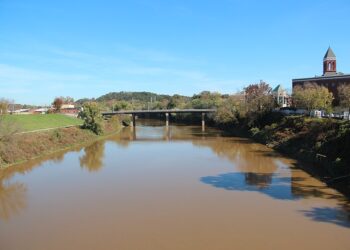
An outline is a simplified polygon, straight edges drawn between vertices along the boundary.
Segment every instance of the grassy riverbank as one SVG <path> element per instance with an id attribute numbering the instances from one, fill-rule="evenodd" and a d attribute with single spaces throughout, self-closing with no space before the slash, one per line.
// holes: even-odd
<path id="1" fill-rule="evenodd" d="M 75 125 L 81 125 L 83 120 L 72 117 L 61 114 L 47 114 L 43 115 L 39 114 L 30 114 L 28 115 L 6 115 L 4 118 L 10 123 L 17 124 L 20 131 L 25 132 L 43 129 L 54 128 Z"/>
<path id="2" fill-rule="evenodd" d="M 85 129 L 82 129 L 78 126 L 35 132 L 36 133 L 17 134 L 12 136 L 10 140 L 8 140 L 4 143 L 0 143 L 0 168 L 7 167 L 22 162 L 58 151 L 66 149 L 70 147 L 96 140 L 108 135 L 112 134 L 120 130 L 121 126 L 118 120 L 112 120 L 103 122 L 104 133 L 101 135 L 97 135 L 89 130 Z"/>

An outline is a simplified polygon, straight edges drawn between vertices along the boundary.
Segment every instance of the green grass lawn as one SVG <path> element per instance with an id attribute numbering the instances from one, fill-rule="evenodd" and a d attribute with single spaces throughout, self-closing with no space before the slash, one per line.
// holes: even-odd
<path id="1" fill-rule="evenodd" d="M 84 122 L 80 119 L 60 114 L 29 114 L 27 115 L 6 115 L 6 119 L 17 124 L 21 131 L 31 131 L 41 129 L 61 127 L 72 125 L 80 125 Z"/>

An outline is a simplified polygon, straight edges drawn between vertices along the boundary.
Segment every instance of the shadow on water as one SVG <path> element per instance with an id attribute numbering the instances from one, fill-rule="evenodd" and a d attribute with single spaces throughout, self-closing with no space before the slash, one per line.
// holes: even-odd
<path id="1" fill-rule="evenodd" d="M 229 173 L 221 174 L 217 176 L 209 176 L 203 177 L 199 180 L 205 184 L 209 184 L 217 188 L 221 188 L 227 190 L 236 191 L 259 192 L 268 196 L 275 199 L 290 200 L 298 199 L 299 197 L 294 195 L 290 186 L 288 185 L 289 181 L 285 178 L 277 178 L 275 174 L 261 173 L 257 173 L 249 172 L 245 173 L 239 172 Z"/>
<path id="2" fill-rule="evenodd" d="M 331 223 L 341 226 L 350 228 L 350 206 L 345 197 L 337 193 L 329 192 L 329 188 L 310 184 L 303 184 L 303 182 L 307 181 L 306 178 L 296 177 L 281 177 L 276 174 L 257 173 L 247 172 L 234 172 L 230 173 L 226 173 L 215 176 L 208 176 L 200 178 L 201 182 L 212 186 L 230 191 L 253 192 L 258 192 L 268 196 L 271 198 L 281 200 L 295 200 L 315 197 L 320 198 L 337 200 L 337 207 L 315 207 L 310 210 L 305 210 L 299 211 L 305 216 L 315 221 Z"/>
<path id="3" fill-rule="evenodd" d="M 350 211 L 348 208 L 336 207 L 338 208 L 330 207 L 315 207 L 309 210 L 304 210 L 298 211 L 302 213 L 307 217 L 315 221 L 320 222 L 331 223 L 336 224 L 336 225 L 345 227 L 350 228 Z"/>

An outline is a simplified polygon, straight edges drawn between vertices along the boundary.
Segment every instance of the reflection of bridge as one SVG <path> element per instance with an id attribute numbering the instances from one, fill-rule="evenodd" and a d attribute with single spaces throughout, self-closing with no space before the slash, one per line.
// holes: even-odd
<path id="1" fill-rule="evenodd" d="M 123 111 L 105 112 L 101 114 L 104 116 L 109 116 L 116 115 L 127 114 L 132 116 L 132 120 L 130 126 L 136 126 L 136 116 L 142 114 L 165 114 L 166 121 L 166 125 L 168 128 L 169 124 L 169 114 L 174 113 L 200 113 L 202 116 L 202 128 L 204 131 L 205 127 L 205 114 L 209 113 L 213 113 L 216 112 L 216 109 L 166 109 L 162 110 L 127 110 Z"/>

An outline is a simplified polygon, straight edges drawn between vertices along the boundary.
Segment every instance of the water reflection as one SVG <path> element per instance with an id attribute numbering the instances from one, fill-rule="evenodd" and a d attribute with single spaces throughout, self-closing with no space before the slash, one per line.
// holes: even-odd
<path id="1" fill-rule="evenodd" d="M 332 223 L 341 226 L 345 227 L 350 228 L 350 210 L 346 207 L 340 207 L 336 208 L 332 207 L 315 207 L 310 210 L 305 210 L 299 211 L 302 213 L 307 217 L 315 221 L 321 222 Z"/>
<path id="2" fill-rule="evenodd" d="M 16 165 L 0 170 L 0 219 L 8 220 L 12 217 L 17 215 L 27 207 L 27 193 L 28 189 L 25 184 L 18 181 L 11 183 L 11 179 L 18 174 L 23 175 L 28 174 L 36 168 L 45 162 L 51 162 L 58 163 L 64 160 L 64 156 L 67 151 L 63 151 L 29 161 L 25 163 Z M 79 148 L 73 148 L 69 151 L 79 151 Z"/>
<path id="3" fill-rule="evenodd" d="M 201 182 L 212 186 L 216 188 L 224 189 L 229 191 L 252 192 L 257 192 L 274 199 L 283 200 L 294 200 L 312 198 L 330 199 L 337 202 L 336 207 L 315 207 L 310 210 L 299 211 L 309 218 L 316 221 L 336 224 L 345 227 L 350 227 L 350 207 L 349 202 L 344 196 L 313 178 L 298 168 L 298 163 L 294 161 L 286 159 L 264 147 L 247 141 L 243 139 L 233 139 L 235 142 L 230 139 L 224 139 L 218 142 L 209 140 L 203 141 L 193 141 L 193 144 L 203 147 L 209 147 L 219 156 L 230 160 L 233 164 L 236 172 L 223 173 L 215 176 L 207 176 L 199 178 Z"/>
<path id="4" fill-rule="evenodd" d="M 91 172 L 95 172 L 100 170 L 103 166 L 103 159 L 104 155 L 105 143 L 104 141 L 97 141 L 92 144 L 84 148 L 84 152 L 85 154 L 81 157 L 79 158 L 80 164 L 81 167 L 86 169 Z"/>
<path id="5" fill-rule="evenodd" d="M 209 130 L 203 133 L 200 128 L 192 126 L 171 126 L 167 127 L 163 126 L 158 126 L 157 127 L 158 123 L 151 123 L 151 125 L 148 124 L 148 120 L 140 120 L 135 128 L 130 127 L 126 127 L 122 129 L 119 133 L 107 139 L 108 141 L 112 141 L 126 148 L 132 141 L 145 142 L 175 141 L 184 141 L 200 139 L 216 138 L 221 137 L 220 131 L 216 130 Z"/>
<path id="6" fill-rule="evenodd" d="M 311 198 L 315 197 L 337 201 L 337 207 L 332 207 L 323 206 L 321 207 L 313 207 L 312 209 L 299 211 L 307 217 L 316 221 L 336 224 L 345 227 L 350 227 L 350 208 L 349 201 L 342 195 L 326 187 L 312 181 L 311 182 L 309 177 L 305 178 L 298 176 L 293 176 L 293 174 L 301 175 L 296 171 L 292 171 L 292 177 L 283 177 L 278 174 L 271 174 L 235 172 L 222 174 L 215 176 L 208 176 L 200 178 L 200 181 L 206 184 L 211 185 L 216 188 L 219 188 L 231 191 L 252 192 L 258 192 L 274 199 L 283 200 L 293 200 Z"/>
<path id="7" fill-rule="evenodd" d="M 211 187 L 228 191 L 245 192 L 254 192 L 276 200 L 294 201 L 304 199 L 318 198 L 338 201 L 336 206 L 330 207 L 324 205 L 298 211 L 304 216 L 312 220 L 334 224 L 345 227 L 350 227 L 350 213 L 349 204 L 347 199 L 297 168 L 296 162 L 282 157 L 266 147 L 252 142 L 246 139 L 226 137 L 219 131 L 210 129 L 202 132 L 200 127 L 182 126 L 159 127 L 143 126 L 138 122 L 141 126 L 134 128 L 124 128 L 120 133 L 105 140 L 96 142 L 84 148 L 83 155 L 79 155 L 80 167 L 92 173 L 103 170 L 104 160 L 109 154 L 105 154 L 106 142 L 112 142 L 123 148 L 127 147 L 133 142 L 182 141 L 190 142 L 195 148 L 209 148 L 220 160 L 228 161 L 231 169 L 211 175 L 200 177 L 200 182 Z M 59 163 L 64 159 L 65 152 L 57 154 L 0 171 L 0 218 L 6 220 L 13 216 L 18 214 L 27 207 L 27 188 L 24 183 L 16 182 L 9 182 L 15 174 L 26 174 L 49 160 Z M 81 153 L 81 147 L 74 150 Z M 193 180 L 198 181 L 199 175 Z"/>
<path id="8" fill-rule="evenodd" d="M 293 195 L 289 183 L 286 178 L 280 178 L 276 175 L 272 178 L 273 174 L 266 174 L 249 172 L 247 173 L 238 172 L 229 173 L 221 174 L 217 176 L 207 176 L 200 179 L 203 183 L 212 185 L 217 188 L 222 188 L 226 190 L 234 191 L 238 191 L 259 192 L 268 196 L 275 199 L 290 200 L 296 199 L 297 197 Z"/>
<path id="9" fill-rule="evenodd" d="M 245 181 L 248 185 L 255 186 L 259 189 L 264 189 L 268 187 L 272 182 L 272 174 L 262 173 L 249 173 L 251 172 L 243 174 L 245 175 Z"/>
<path id="10" fill-rule="evenodd" d="M 325 186 L 320 185 L 318 182 L 312 183 L 306 176 L 304 177 L 292 176 L 295 175 L 301 175 L 296 171 L 291 171 L 292 177 L 282 176 L 280 173 L 270 174 L 247 172 L 238 172 L 226 173 L 215 176 L 207 176 L 200 179 L 203 183 L 212 185 L 214 187 L 232 191 L 239 191 L 258 192 L 275 199 L 288 200 L 294 200 L 304 198 L 312 198 L 314 197 L 332 199 L 336 199 L 340 202 L 346 202 L 347 200 L 340 194 L 332 190 Z"/>
<path id="11" fill-rule="evenodd" d="M 265 179 L 267 175 L 272 175 L 278 169 L 279 165 L 285 165 L 285 159 L 268 156 L 273 152 L 267 148 L 262 149 L 262 145 L 257 144 L 250 141 L 246 139 L 240 138 L 226 138 L 224 137 L 219 140 L 193 140 L 193 145 L 200 147 L 209 147 L 215 154 L 221 158 L 227 159 L 233 163 L 235 169 L 242 172 L 257 173 L 261 173 L 266 174 Z"/>
<path id="12" fill-rule="evenodd" d="M 8 184 L 0 183 L 0 219 L 8 220 L 11 216 L 16 215 L 18 215 L 22 210 L 26 208 L 27 204 L 26 194 L 27 190 L 26 186 L 24 184 L 15 182 L 17 183 L 10 183 Z"/>

